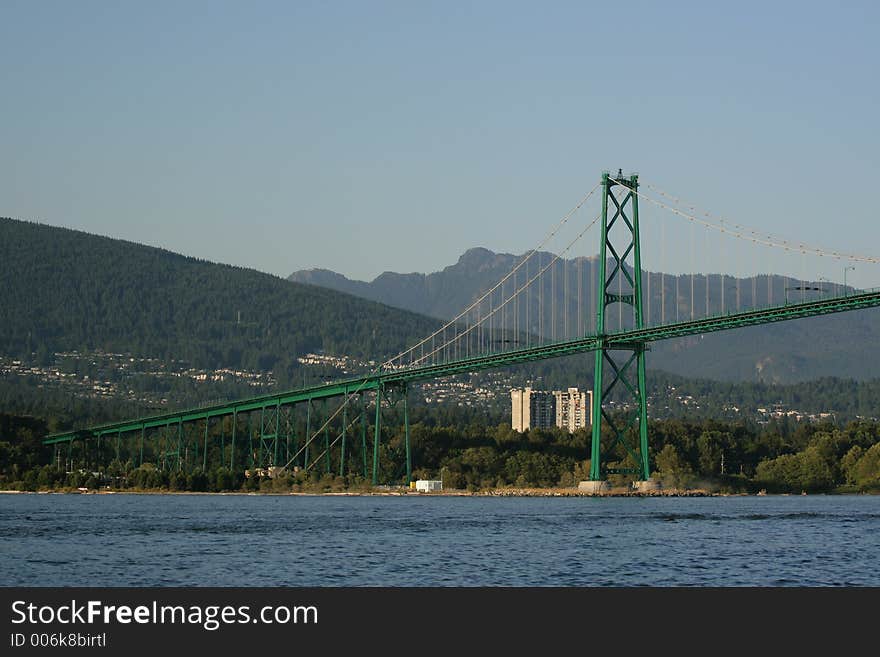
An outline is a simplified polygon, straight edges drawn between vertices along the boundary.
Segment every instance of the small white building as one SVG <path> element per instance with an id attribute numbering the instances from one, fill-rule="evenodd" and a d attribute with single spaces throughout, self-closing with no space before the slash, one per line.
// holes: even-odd
<path id="1" fill-rule="evenodd" d="M 417 480 L 415 483 L 415 489 L 420 492 L 442 491 L 442 480 Z"/>

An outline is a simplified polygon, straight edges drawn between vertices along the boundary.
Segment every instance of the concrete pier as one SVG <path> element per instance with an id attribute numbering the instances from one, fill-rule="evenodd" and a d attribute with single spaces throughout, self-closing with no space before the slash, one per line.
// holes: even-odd
<path id="1" fill-rule="evenodd" d="M 593 494 L 602 494 L 610 491 L 610 486 L 607 481 L 580 481 L 578 484 L 578 489 Z"/>

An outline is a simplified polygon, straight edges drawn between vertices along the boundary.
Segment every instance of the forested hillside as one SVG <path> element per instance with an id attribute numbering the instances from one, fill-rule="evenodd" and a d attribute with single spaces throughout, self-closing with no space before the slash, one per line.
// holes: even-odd
<path id="1" fill-rule="evenodd" d="M 0 354 L 10 356 L 35 354 L 49 361 L 54 352 L 99 350 L 186 361 L 200 367 L 235 367 L 276 372 L 280 383 L 290 379 L 298 355 L 321 350 L 371 359 L 394 353 L 431 330 L 437 323 L 427 318 L 329 290 L 296 284 L 253 270 L 197 260 L 164 250 L 52 226 L 0 218 Z"/>

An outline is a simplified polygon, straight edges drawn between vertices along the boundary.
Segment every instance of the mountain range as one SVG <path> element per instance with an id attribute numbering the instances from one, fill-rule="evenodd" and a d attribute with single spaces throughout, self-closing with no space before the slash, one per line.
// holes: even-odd
<path id="1" fill-rule="evenodd" d="M 385 273 L 370 282 L 354 281 L 325 270 L 299 271 L 288 280 L 249 269 L 213 263 L 134 243 L 36 223 L 0 218 L 0 356 L 50 359 L 55 352 L 95 350 L 186 362 L 205 368 L 231 367 L 274 372 L 280 385 L 299 382 L 297 358 L 311 351 L 376 360 L 394 354 L 426 335 L 510 271 L 522 257 L 473 248 L 445 270 L 428 274 Z M 873 309 L 654 343 L 649 354 L 648 367 L 684 376 L 728 381 L 797 382 L 831 376 L 864 380 L 877 376 L 880 311 Z M 518 327 L 519 335 L 572 335 L 592 331 L 592 291 L 597 269 L 595 257 L 558 262 L 548 270 L 541 299 L 530 298 L 511 310 L 497 326 Z M 738 279 L 695 276 L 694 299 L 702 300 L 709 285 L 711 313 L 718 312 L 721 286 L 727 291 L 725 311 L 780 301 L 795 281 L 779 276 Z M 670 276 L 652 272 L 646 276 L 646 304 L 653 323 L 690 316 L 690 276 Z M 535 372 L 576 368 L 578 381 L 589 380 L 589 359 L 577 358 L 531 365 Z M 551 262 L 553 254 L 536 254 L 531 275 Z"/>
<path id="2" fill-rule="evenodd" d="M 872 309 L 653 343 L 648 366 L 684 376 L 706 377 L 718 380 L 792 383 L 828 376 L 865 380 L 876 376 L 880 359 L 875 347 L 880 339 L 880 309 Z M 370 282 L 352 280 L 327 269 L 298 270 L 289 276 L 290 281 L 331 289 L 445 320 L 452 318 L 510 272 L 525 256 L 494 252 L 484 247 L 467 250 L 457 262 L 433 274 L 385 272 Z M 799 280 L 780 275 L 763 275 L 747 278 L 699 274 L 671 275 L 658 272 L 643 272 L 645 315 L 655 324 L 716 314 L 772 305 L 839 292 L 843 286 Z M 547 266 L 540 290 L 509 309 L 500 324 L 536 335 L 563 337 L 592 332 L 595 325 L 595 290 L 599 264 L 596 258 L 557 259 L 550 253 L 537 253 L 507 286 L 509 291 Z M 611 308 L 606 319 L 608 330 L 632 326 L 631 317 Z M 496 308 L 504 297 L 499 292 L 489 298 Z"/>

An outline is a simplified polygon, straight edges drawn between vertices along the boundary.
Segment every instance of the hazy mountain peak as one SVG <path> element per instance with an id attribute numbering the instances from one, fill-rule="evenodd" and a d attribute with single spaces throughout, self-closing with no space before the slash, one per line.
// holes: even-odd
<path id="1" fill-rule="evenodd" d="M 496 253 L 484 247 L 475 247 L 467 250 L 460 256 L 458 262 L 463 263 L 478 261 L 483 262 L 485 259 L 494 257 Z"/>
<path id="2" fill-rule="evenodd" d="M 797 381 L 824 375 L 865 377 L 874 373 L 878 357 L 874 348 L 879 309 L 759 327 L 654 344 L 650 360 L 652 366 L 687 376 L 699 375 L 712 378 L 772 381 Z M 290 279 L 334 289 L 445 320 L 455 316 L 522 262 L 523 255 L 497 253 L 483 246 L 466 250 L 455 263 L 430 274 L 405 274 L 385 272 L 370 283 L 349 280 L 333 272 L 319 275 L 297 271 Z M 517 304 L 518 328 L 524 331 L 528 321 L 533 333 L 554 331 L 549 315 L 555 307 L 555 329 L 564 326 L 566 307 L 569 329 L 573 326 L 587 332 L 594 330 L 595 284 L 599 262 L 597 255 L 554 260 L 555 255 L 546 251 L 535 254 L 509 283 L 519 285 L 542 269 L 549 270 L 544 280 L 544 306 L 533 297 Z M 674 320 L 686 317 L 695 305 L 691 303 L 689 286 L 679 295 L 675 276 L 652 274 L 646 280 L 645 311 L 656 322 Z M 730 287 L 724 308 L 718 306 L 718 277 L 713 278 L 712 313 L 731 312 L 741 301 L 742 309 L 764 306 L 784 298 L 785 278 L 773 275 L 771 297 L 765 277 L 758 286 L 753 279 L 728 278 L 723 282 Z M 845 324 L 848 335 L 856 331 L 865 336 L 846 346 L 833 337 Z M 695 298 L 704 299 L 706 278 L 698 274 Z M 825 345 L 805 352 L 800 344 Z M 616 311 L 609 316 L 612 322 L 618 319 Z M 537 323 L 543 312 L 543 323 Z M 505 315 L 509 323 L 511 311 Z"/>
<path id="3" fill-rule="evenodd" d="M 325 286 L 325 282 L 332 281 L 348 281 L 347 277 L 334 271 L 322 268 L 314 268 L 306 270 L 302 270 L 291 275 L 290 280 L 294 280 L 298 282 L 322 286 Z"/>

